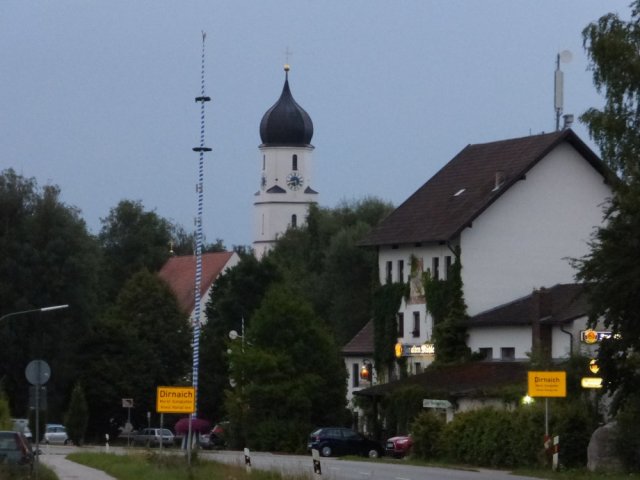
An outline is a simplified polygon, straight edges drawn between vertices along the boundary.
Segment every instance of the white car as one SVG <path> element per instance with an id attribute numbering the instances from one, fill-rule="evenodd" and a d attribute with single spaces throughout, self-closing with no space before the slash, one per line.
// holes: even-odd
<path id="1" fill-rule="evenodd" d="M 59 424 L 47 424 L 43 440 L 43 443 L 48 444 L 62 444 L 67 445 L 70 441 L 67 434 L 66 429 L 63 425 Z"/>

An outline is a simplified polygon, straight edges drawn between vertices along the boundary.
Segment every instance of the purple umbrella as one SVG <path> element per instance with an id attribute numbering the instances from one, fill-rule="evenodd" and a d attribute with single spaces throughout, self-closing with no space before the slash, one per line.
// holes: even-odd
<path id="1" fill-rule="evenodd" d="M 199 418 L 191 418 L 191 426 L 192 432 L 205 433 L 209 432 L 211 428 L 211 422 L 207 420 Z M 189 427 L 189 418 L 185 417 L 177 421 L 174 427 L 176 434 L 184 434 L 188 433 Z"/>

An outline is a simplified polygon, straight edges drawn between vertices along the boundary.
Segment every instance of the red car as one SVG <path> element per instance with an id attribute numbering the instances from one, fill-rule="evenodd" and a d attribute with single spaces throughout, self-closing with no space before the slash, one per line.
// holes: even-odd
<path id="1" fill-rule="evenodd" d="M 405 456 L 410 453 L 410 450 L 413 444 L 412 439 L 410 435 L 406 435 L 402 436 L 395 436 L 388 439 L 385 444 L 385 448 L 386 454 L 397 458 L 401 458 Z"/>

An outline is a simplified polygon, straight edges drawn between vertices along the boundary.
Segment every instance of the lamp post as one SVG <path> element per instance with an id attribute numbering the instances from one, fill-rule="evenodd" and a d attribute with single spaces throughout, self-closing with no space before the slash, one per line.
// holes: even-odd
<path id="1" fill-rule="evenodd" d="M 68 308 L 69 307 L 68 303 L 63 305 L 59 305 L 44 307 L 37 309 L 33 309 L 15 312 L 9 313 L 4 315 L 0 317 L 0 321 L 10 317 L 26 314 L 38 312 L 45 312 Z"/>

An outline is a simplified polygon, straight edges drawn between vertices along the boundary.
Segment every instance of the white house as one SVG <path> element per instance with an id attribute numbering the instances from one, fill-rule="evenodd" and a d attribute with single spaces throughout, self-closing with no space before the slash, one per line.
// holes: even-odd
<path id="1" fill-rule="evenodd" d="M 491 358 L 508 360 L 523 359 L 532 349 L 532 329 L 547 335 L 544 341 L 553 357 L 567 357 L 586 318 L 584 308 L 579 318 L 551 322 L 542 317 L 540 322 L 531 323 L 532 316 L 496 324 L 486 312 L 501 308 L 542 288 L 550 289 L 553 299 L 568 295 L 570 287 L 554 286 L 574 283 L 574 272 L 569 260 L 587 254 L 590 235 L 603 221 L 603 207 L 611 194 L 609 170 L 588 146 L 569 128 L 562 131 L 488 143 L 467 146 L 366 236 L 361 245 L 377 248 L 381 283 L 409 281 L 427 271 L 436 278 L 447 279 L 448 268 L 455 260 L 455 251 L 459 246 L 464 295 L 471 321 L 468 330 L 468 344 L 473 351 L 491 352 Z M 423 345 L 431 340 L 433 326 L 418 282 L 412 282 L 411 300 L 402 304 L 398 314 L 399 327 L 398 342 L 409 345 Z M 416 374 L 427 363 L 424 355 L 410 357 L 411 372 Z"/>

